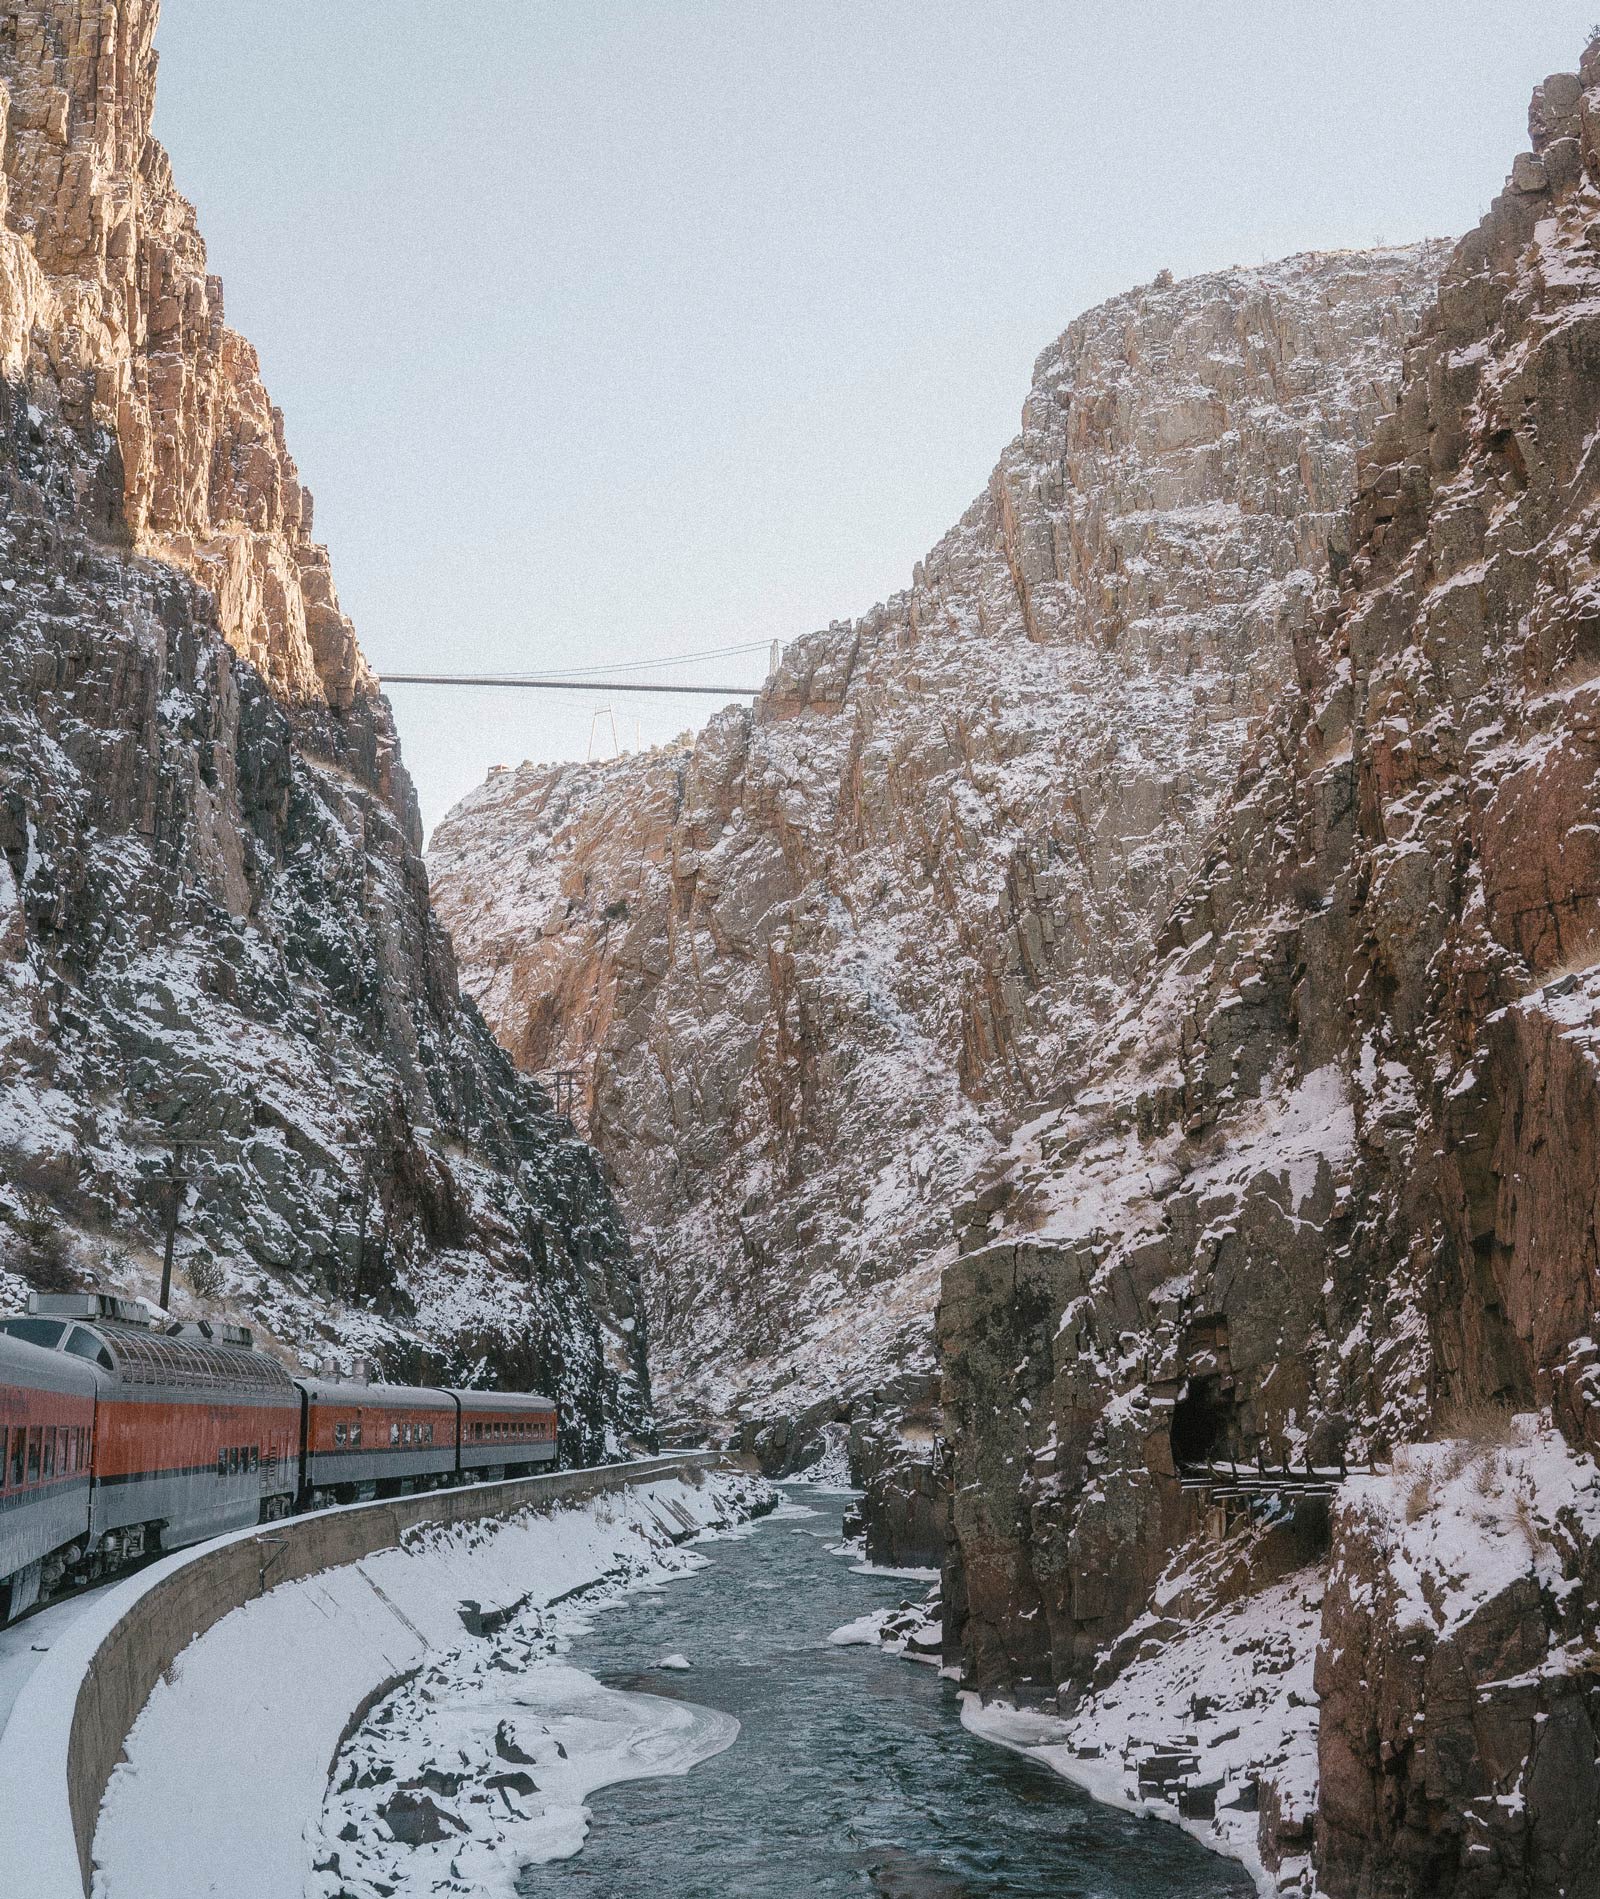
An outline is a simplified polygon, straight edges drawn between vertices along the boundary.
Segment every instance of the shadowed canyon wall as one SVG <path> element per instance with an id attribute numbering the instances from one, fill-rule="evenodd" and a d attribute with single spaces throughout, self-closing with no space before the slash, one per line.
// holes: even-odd
<path id="1" fill-rule="evenodd" d="M 1466 1510 L 1440 1502 L 1463 1467 L 1422 1464 L 1396 1508 L 1366 1479 L 1334 1502 L 1315 1676 L 1321 1716 L 1313 1846 L 1327 1895 L 1571 1893 L 1600 1889 L 1600 1707 L 1592 1661 L 1600 1604 L 1593 1452 L 1600 1443 L 1600 1353 L 1595 1344 L 1600 1150 L 1600 46 L 1534 97 L 1531 144 L 1480 226 L 1457 246 L 1406 359 L 1400 401 L 1365 454 L 1341 558 L 1295 637 L 1295 680 L 1257 736 L 1132 1001 L 958 1212 L 963 1255 L 944 1275 L 940 1330 L 956 1473 L 948 1635 L 984 1686 L 1069 1700 L 1127 1663 L 1157 1586 L 1209 1542 L 1205 1499 L 1179 1491 L 1174 1463 L 1208 1457 L 1404 1465 L 1407 1442 L 1444 1435 L 1482 1472 Z M 1473 1449 L 1536 1405 L 1550 1408 L 1566 1450 Z M 1309 1553 L 1286 1541 L 1230 1586 L 1249 1590 Z"/>
<path id="2" fill-rule="evenodd" d="M 393 1369 L 553 1383 L 569 1404 L 573 1442 L 594 1451 L 647 1423 L 642 1317 L 626 1234 L 597 1160 L 505 1058 L 459 990 L 449 942 L 430 909 L 417 814 L 388 711 L 338 604 L 325 551 L 250 344 L 228 327 L 195 221 L 149 128 L 156 68 L 154 0 L 16 0 L 0 8 L 0 123 L 4 153 L 0 299 L 0 1231 L 5 1296 L 88 1277 L 153 1292 L 174 1151 L 183 1178 L 177 1285 L 190 1311 L 238 1311 L 301 1360 L 371 1354 Z"/>

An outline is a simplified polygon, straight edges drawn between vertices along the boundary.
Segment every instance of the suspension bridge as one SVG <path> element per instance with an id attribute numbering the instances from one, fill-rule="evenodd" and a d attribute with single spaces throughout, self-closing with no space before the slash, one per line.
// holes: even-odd
<path id="1" fill-rule="evenodd" d="M 693 666 L 766 651 L 769 672 L 777 668 L 783 644 L 775 640 L 747 642 L 694 653 L 592 667 L 566 668 L 559 672 L 520 672 L 478 673 L 383 671 L 379 674 L 381 684 L 581 692 L 587 694 L 616 692 L 745 698 L 755 698 L 761 690 L 760 684 L 716 685 L 694 681 L 657 678 L 641 679 L 632 675 L 677 666 Z"/>

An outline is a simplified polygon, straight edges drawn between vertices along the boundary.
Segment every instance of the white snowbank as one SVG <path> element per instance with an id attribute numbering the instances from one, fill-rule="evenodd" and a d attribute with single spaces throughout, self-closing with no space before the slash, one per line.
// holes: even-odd
<path id="1" fill-rule="evenodd" d="M 1244 1863 L 1264 1893 L 1279 1891 L 1278 1879 L 1263 1867 L 1257 1846 L 1258 1814 L 1247 1790 L 1252 1779 L 1275 1784 L 1284 1812 L 1310 1812 L 1317 1788 L 1316 1701 L 1311 1682 L 1323 1590 L 1321 1569 L 1308 1569 L 1210 1614 L 1165 1639 L 1153 1639 L 1107 1688 L 1085 1697 L 1069 1718 L 1059 1719 L 962 1694 L 962 1721 L 971 1731 L 1035 1757 L 1106 1804 L 1175 1821 L 1208 1847 Z M 1172 1799 L 1139 1792 L 1139 1767 L 1152 1753 L 1168 1747 L 1192 1755 L 1196 1764 L 1186 1778 L 1197 1787 L 1215 1785 L 1216 1817 L 1185 1817 Z"/>
<path id="2" fill-rule="evenodd" d="M 849 1464 L 848 1427 L 837 1422 L 823 1426 L 824 1447 L 809 1467 L 784 1481 L 814 1488 L 823 1494 L 859 1496 L 859 1489 L 852 1485 Z"/>
<path id="3" fill-rule="evenodd" d="M 308 1899 L 471 1893 L 477 1899 L 515 1899 L 520 1867 L 578 1853 L 588 1832 L 587 1796 L 600 1787 L 652 1776 L 687 1774 L 694 1766 L 733 1745 L 741 1725 L 731 1714 L 660 1696 L 608 1689 L 582 1670 L 523 1654 L 513 1664 L 503 1643 L 491 1658 L 458 1656 L 432 1667 L 385 1710 L 392 1718 L 369 1723 L 340 1757 L 340 1791 L 330 1800 L 315 1854 L 318 1869 L 303 1888 Z M 425 1837 L 395 1840 L 396 1828 L 419 1828 Z"/>
<path id="4" fill-rule="evenodd" d="M 437 1657 L 489 1656 L 498 1638 L 466 1637 L 463 1610 L 494 1616 L 526 1604 L 523 1615 L 607 1580 L 619 1587 L 699 1563 L 673 1542 L 746 1514 L 764 1485 L 723 1472 L 698 1486 L 673 1477 L 555 1511 L 413 1531 L 401 1546 L 275 1589 L 230 1614 L 185 1649 L 142 1711 L 108 1787 L 95 1840 L 95 1899 L 199 1899 L 225 1890 L 229 1899 L 287 1899 L 324 1889 L 312 1871 L 329 1768 L 351 1713 L 382 1683 L 432 1665 Z M 714 1723 L 644 1718 L 638 1708 L 599 1701 L 567 1680 L 584 1740 L 549 1803 L 564 1810 L 547 1835 L 582 1841 L 581 1790 L 604 1783 L 632 1743 L 648 1772 L 679 1772 L 732 1739 Z"/>
<path id="5" fill-rule="evenodd" d="M 1558 1596 L 1566 1591 L 1562 1552 L 1579 1532 L 1584 1545 L 1600 1541 L 1600 1474 L 1592 1458 L 1573 1452 L 1545 1415 L 1528 1412 L 1503 1421 L 1503 1441 L 1460 1439 L 1398 1448 L 1389 1472 L 1353 1478 L 1341 1490 L 1340 1512 L 1360 1513 L 1373 1543 L 1383 1552 L 1398 1627 L 1419 1626 L 1443 1635 L 1463 1625 L 1484 1603 L 1531 1573 L 1544 1589 Z"/>
<path id="6" fill-rule="evenodd" d="M 1242 1862 L 1265 1894 L 1280 1891 L 1279 1878 L 1263 1866 L 1257 1845 L 1258 1813 L 1247 1790 L 1252 1779 L 1275 1783 L 1284 1811 L 1309 1812 L 1316 1802 L 1316 1700 L 1311 1684 L 1323 1586 L 1321 1571 L 1312 1568 L 1226 1607 L 1139 1654 L 1109 1687 L 1085 1698 L 1067 1719 L 989 1702 L 968 1691 L 961 1695 L 963 1723 L 970 1731 L 1042 1762 L 1107 1805 L 1173 1821 L 1209 1848 Z M 1196 1767 L 1185 1777 L 1196 1786 L 1215 1785 L 1216 1817 L 1184 1817 L 1173 1800 L 1139 1790 L 1139 1766 L 1153 1754 L 1167 1748 L 1193 1756 Z"/>
<path id="7" fill-rule="evenodd" d="M 942 1634 L 940 1598 L 937 1589 L 920 1605 L 904 1601 L 896 1607 L 874 1610 L 834 1630 L 827 1639 L 834 1646 L 874 1646 L 883 1648 L 886 1653 L 938 1667 L 941 1659 Z"/>

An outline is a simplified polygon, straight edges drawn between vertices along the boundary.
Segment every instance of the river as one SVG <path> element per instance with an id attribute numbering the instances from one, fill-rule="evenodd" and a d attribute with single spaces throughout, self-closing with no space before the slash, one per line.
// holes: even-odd
<path id="1" fill-rule="evenodd" d="M 843 1499 L 791 1486 L 792 1505 L 739 1538 L 708 1543 L 709 1567 L 649 1592 L 633 1593 L 595 1614 L 565 1659 L 617 1687 L 699 1702 L 733 1713 L 743 1726 L 735 1745 L 686 1776 L 625 1783 L 592 1796 L 592 1832 L 577 1857 L 526 1869 L 518 1884 L 526 1899 L 847 1899 L 965 1899 L 1002 1894 L 1031 1899 L 1236 1899 L 1254 1890 L 1248 1875 L 1165 1824 L 1103 1808 L 1039 1765 L 977 1739 L 961 1728 L 955 1687 L 927 1667 L 868 1649 L 829 1646 L 832 1629 L 922 1589 L 895 1577 L 860 1574 L 829 1548 L 840 1541 Z M 688 1658 L 687 1671 L 659 1665 L 674 1655 Z"/>

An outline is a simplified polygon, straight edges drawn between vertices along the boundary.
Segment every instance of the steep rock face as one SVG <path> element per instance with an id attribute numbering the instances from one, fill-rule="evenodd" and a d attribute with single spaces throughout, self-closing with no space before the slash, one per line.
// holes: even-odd
<path id="1" fill-rule="evenodd" d="M 1407 1440 L 1460 1433 L 1459 1418 L 1543 1404 L 1568 1438 L 1566 1475 L 1585 1521 L 1524 1519 L 1525 1567 L 1459 1614 L 1425 1583 L 1420 1606 L 1400 1540 L 1362 1509 L 1335 1509 L 1318 1683 L 1326 1697 L 1317 1850 L 1329 1895 L 1585 1891 L 1600 1875 L 1580 1817 L 1597 1806 L 1588 1670 L 1600 1359 L 1595 1347 L 1599 937 L 1596 569 L 1600 393 L 1600 48 L 1582 74 L 1552 77 L 1533 100 L 1532 143 L 1480 227 L 1456 249 L 1406 363 L 1400 403 L 1364 459 L 1344 565 L 1296 646 L 1297 681 L 1255 742 L 1201 866 L 1164 930 L 1144 990 L 958 1215 L 965 1252 L 943 1281 L 944 1394 L 957 1450 L 949 1634 L 984 1685 L 1043 1695 L 1102 1671 L 1160 1577 L 1219 1526 L 1174 1480 L 1176 1465 L 1208 1458 L 1385 1461 Z M 1470 1549 L 1435 1550 L 1439 1578 L 1473 1574 Z"/>
<path id="2" fill-rule="evenodd" d="M 1083 316 L 1039 359 L 1022 426 L 980 498 L 889 604 L 792 645 L 753 710 L 724 712 L 689 744 L 604 765 L 523 768 L 490 777 L 434 833 L 430 869 L 471 993 L 523 1069 L 578 1068 L 588 1132 L 611 1163 L 645 1260 L 657 1381 L 684 1414 L 791 1420 L 761 1447 L 776 1464 L 814 1456 L 823 1422 L 866 1411 L 899 1371 L 928 1382 L 931 1312 L 952 1195 L 1039 1090 L 1114 1014 L 1231 781 L 1249 724 L 1283 676 L 1319 570 L 1340 540 L 1357 445 L 1389 406 L 1400 350 L 1445 251 L 1424 247 L 1315 257 L 1139 289 Z"/>
<path id="3" fill-rule="evenodd" d="M 189 1309 L 240 1308 L 293 1355 L 376 1355 L 397 1372 L 495 1374 L 556 1387 L 568 1405 L 573 1448 L 593 1452 L 648 1424 L 641 1316 L 626 1235 L 596 1157 L 512 1067 L 458 991 L 450 944 L 431 913 L 414 801 L 385 704 L 358 650 L 250 346 L 227 327 L 193 219 L 150 132 L 156 7 L 138 0 L 44 0 L 0 8 L 0 113 L 5 117 L 4 227 L 0 231 L 0 1223 L 6 1295 L 83 1274 L 153 1292 L 174 1152 L 184 1179 L 176 1284 Z"/>

